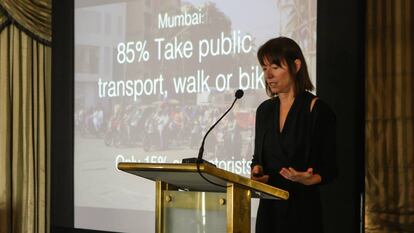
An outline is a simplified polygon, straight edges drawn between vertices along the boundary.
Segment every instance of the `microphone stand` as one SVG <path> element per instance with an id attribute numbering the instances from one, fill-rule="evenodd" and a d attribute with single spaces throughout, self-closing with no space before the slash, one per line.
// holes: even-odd
<path id="1" fill-rule="evenodd" d="M 196 158 L 186 158 L 182 160 L 182 163 L 193 163 L 195 162 L 197 166 L 197 170 L 200 176 L 208 182 L 214 185 L 215 185 L 226 188 L 228 187 L 209 180 L 201 173 L 200 168 L 200 164 L 203 163 L 207 163 L 211 165 L 216 166 L 215 165 L 203 159 L 204 147 L 205 141 L 207 136 L 212 130 L 228 113 L 233 107 L 236 101 L 242 97 L 244 93 L 243 90 L 240 89 L 236 91 L 234 100 L 230 107 L 208 130 L 203 138 L 201 146 L 199 150 L 198 157 Z"/>

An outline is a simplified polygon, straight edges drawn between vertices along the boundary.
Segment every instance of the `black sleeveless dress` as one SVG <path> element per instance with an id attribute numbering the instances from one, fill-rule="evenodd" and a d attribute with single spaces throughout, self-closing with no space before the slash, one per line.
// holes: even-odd
<path id="1" fill-rule="evenodd" d="M 277 96 L 262 103 L 257 110 L 256 117 L 256 127 L 255 152 L 253 156 L 252 165 L 263 165 L 265 175 L 269 175 L 268 184 L 289 191 L 290 195 L 288 201 L 272 200 L 260 200 L 256 224 L 256 233 L 323 233 L 322 212 L 318 185 L 328 183 L 337 176 L 335 157 L 336 143 L 335 116 L 331 109 L 321 100 L 316 101 L 312 111 L 310 111 L 311 101 L 315 96 L 308 92 L 304 92 L 296 96 L 287 117 L 281 133 L 279 127 L 279 111 L 280 103 Z M 286 179 L 278 173 L 283 168 L 292 167 L 299 171 L 305 171 L 310 167 L 322 177 L 322 184 L 308 186 Z"/>

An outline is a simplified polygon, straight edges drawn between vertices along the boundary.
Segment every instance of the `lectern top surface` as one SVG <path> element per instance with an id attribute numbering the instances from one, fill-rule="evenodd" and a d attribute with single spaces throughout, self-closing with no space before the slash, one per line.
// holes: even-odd
<path id="1" fill-rule="evenodd" d="M 195 191 L 218 192 L 226 192 L 226 186 L 231 183 L 241 186 L 252 191 L 252 197 L 271 199 L 280 199 L 285 200 L 289 198 L 289 194 L 287 191 L 259 182 L 250 179 L 204 163 L 200 164 L 199 168 L 204 177 L 213 182 L 221 185 L 225 187 L 216 186 L 210 183 L 201 177 L 198 173 L 196 164 L 174 164 L 164 163 L 160 164 L 148 163 L 119 163 L 117 168 L 123 171 L 142 177 L 155 181 L 162 181 L 172 185 L 182 190 Z"/>

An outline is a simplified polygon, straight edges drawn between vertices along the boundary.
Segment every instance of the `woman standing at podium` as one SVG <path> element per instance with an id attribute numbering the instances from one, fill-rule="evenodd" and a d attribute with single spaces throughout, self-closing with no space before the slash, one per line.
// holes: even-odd
<path id="1" fill-rule="evenodd" d="M 263 69 L 267 93 L 270 98 L 262 103 L 256 111 L 256 125 L 255 146 L 252 164 L 252 179 L 286 190 L 291 194 L 287 201 L 261 199 L 259 205 L 256 224 L 256 233 L 323 233 L 321 202 L 318 186 L 332 181 L 337 176 L 337 169 L 335 160 L 336 138 L 335 115 L 328 105 L 310 92 L 314 88 L 310 80 L 305 59 L 299 46 L 292 39 L 281 37 L 269 40 L 259 48 L 258 59 Z"/>

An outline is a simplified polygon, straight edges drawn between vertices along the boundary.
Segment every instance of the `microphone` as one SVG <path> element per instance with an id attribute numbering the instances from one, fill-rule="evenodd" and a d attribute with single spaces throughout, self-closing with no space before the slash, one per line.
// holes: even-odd
<path id="1" fill-rule="evenodd" d="M 244 91 L 242 89 L 238 89 L 235 93 L 235 98 L 238 99 L 242 98 L 244 94 Z M 230 109 L 232 107 L 231 105 Z"/>
<path id="2" fill-rule="evenodd" d="M 186 158 L 182 160 L 182 163 L 195 163 L 199 164 L 204 162 L 208 163 L 212 165 L 211 163 L 202 159 L 204 151 L 204 147 L 205 141 L 208 135 L 212 130 L 227 114 L 233 107 L 235 103 L 238 99 L 242 98 L 244 94 L 244 91 L 240 89 L 238 89 L 235 93 L 235 98 L 232 104 L 231 105 L 223 115 L 211 126 L 204 136 L 202 142 L 201 146 L 199 150 L 198 157 L 196 158 Z"/>

